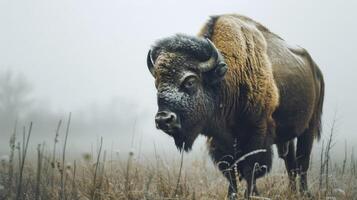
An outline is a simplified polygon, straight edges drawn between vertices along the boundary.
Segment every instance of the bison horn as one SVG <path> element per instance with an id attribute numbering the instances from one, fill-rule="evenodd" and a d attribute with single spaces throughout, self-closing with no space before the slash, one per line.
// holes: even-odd
<path id="1" fill-rule="evenodd" d="M 155 77 L 154 72 L 155 68 L 154 67 L 154 62 L 152 58 L 152 50 L 150 49 L 147 56 L 147 66 L 151 74 Z"/>
<path id="2" fill-rule="evenodd" d="M 210 77 L 211 81 L 211 83 L 215 83 L 223 79 L 224 76 L 228 69 L 223 57 L 213 43 L 213 42 L 206 38 L 207 41 L 212 51 L 211 57 L 206 61 L 200 64 L 199 67 L 202 72 L 209 72 L 208 75 Z"/>
<path id="3" fill-rule="evenodd" d="M 216 66 L 219 55 L 219 53 L 217 49 L 213 43 L 207 38 L 206 39 L 212 51 L 211 57 L 206 61 L 202 63 L 199 65 L 199 69 L 203 72 L 207 72 L 210 71 Z"/>

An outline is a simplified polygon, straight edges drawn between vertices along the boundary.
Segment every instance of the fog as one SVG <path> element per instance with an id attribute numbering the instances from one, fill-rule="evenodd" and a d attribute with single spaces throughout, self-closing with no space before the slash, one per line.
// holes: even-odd
<path id="1" fill-rule="evenodd" d="M 6 153 L 8 148 L 7 144 L 16 121 L 20 130 L 32 121 L 34 122 L 32 144 L 44 141 L 51 147 L 57 123 L 62 119 L 65 125 L 68 114 L 72 112 L 72 118 L 69 139 L 69 151 L 86 152 L 95 147 L 98 140 L 102 135 L 108 148 L 125 151 L 131 148 L 141 148 L 145 151 L 151 152 L 155 143 L 163 149 L 175 152 L 173 140 L 154 128 L 154 115 L 157 109 L 154 82 L 146 66 L 146 54 L 152 43 L 157 39 L 177 33 L 196 34 L 210 15 L 226 13 L 238 13 L 246 15 L 260 22 L 289 42 L 306 48 L 324 73 L 326 88 L 323 122 L 324 126 L 323 138 L 327 137 L 335 113 L 337 113 L 337 130 L 335 135 L 336 151 L 342 150 L 346 139 L 349 149 L 357 144 L 357 129 L 354 125 L 357 98 L 355 85 L 357 56 L 353 55 L 357 50 L 356 2 L 351 0 L 347 1 L 285 1 L 281 0 L 251 1 L 190 1 L 186 0 L 176 1 L 159 0 L 155 1 L 117 1 L 67 0 L 57 1 L 35 0 L 27 1 L 1 0 L 0 5 L 0 125 L 0 155 Z M 193 148 L 201 149 L 203 145 L 202 138 Z M 64 126 L 61 133 L 63 139 Z"/>

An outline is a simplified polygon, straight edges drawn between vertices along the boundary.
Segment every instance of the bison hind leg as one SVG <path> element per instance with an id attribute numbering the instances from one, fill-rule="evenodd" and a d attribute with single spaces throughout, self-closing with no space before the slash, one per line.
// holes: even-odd
<path id="1" fill-rule="evenodd" d="M 289 152 L 289 142 L 284 142 L 286 143 L 281 143 L 277 144 L 277 148 L 279 157 L 283 159 L 286 157 L 287 157 L 287 156 Z"/>
<path id="2" fill-rule="evenodd" d="M 311 196 L 308 191 L 307 174 L 310 162 L 310 157 L 312 149 L 314 137 L 314 133 L 311 129 L 307 129 L 303 134 L 298 137 L 297 142 L 297 147 L 296 154 L 297 160 L 298 172 L 300 176 L 300 191 L 304 194 Z"/>
<path id="3" fill-rule="evenodd" d="M 286 155 L 281 157 L 279 153 L 279 157 L 283 159 L 284 160 L 286 169 L 288 174 L 289 180 L 289 188 L 293 191 L 297 190 L 296 189 L 296 182 L 297 168 L 295 146 L 294 139 L 291 140 L 287 142 L 282 145 L 281 144 L 277 144 L 278 152 L 286 151 Z M 283 150 L 280 149 L 283 148 L 287 148 Z"/>

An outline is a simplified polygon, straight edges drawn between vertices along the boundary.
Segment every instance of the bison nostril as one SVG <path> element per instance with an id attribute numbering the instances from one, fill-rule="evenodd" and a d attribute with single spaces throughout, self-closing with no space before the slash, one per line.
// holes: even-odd
<path id="1" fill-rule="evenodd" d="M 176 115 L 174 113 L 170 113 L 167 119 L 167 123 L 170 124 L 174 123 L 176 120 Z"/>
<path id="2" fill-rule="evenodd" d="M 177 125 L 177 118 L 176 114 L 172 112 L 162 111 L 160 112 L 158 112 L 155 118 L 156 126 L 156 127 L 160 129 L 164 129 L 166 130 L 172 128 Z"/>

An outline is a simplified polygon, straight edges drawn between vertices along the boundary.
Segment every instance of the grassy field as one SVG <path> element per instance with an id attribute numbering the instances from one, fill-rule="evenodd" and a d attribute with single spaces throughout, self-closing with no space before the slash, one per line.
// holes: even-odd
<path id="1" fill-rule="evenodd" d="M 22 132 L 20 139 L 16 139 L 16 130 L 10 141 L 8 155 L 1 158 L 0 169 L 0 199 L 116 199 L 208 199 L 226 199 L 228 185 L 226 180 L 212 163 L 207 154 L 191 159 L 186 158 L 184 153 L 181 157 L 168 157 L 157 151 L 151 156 L 144 156 L 131 151 L 125 154 L 105 151 L 100 140 L 96 153 L 86 153 L 74 160 L 66 158 L 66 139 L 63 146 L 57 145 L 58 133 L 50 150 L 39 144 L 36 152 L 26 152 L 32 144 L 28 143 L 31 133 L 31 125 Z M 309 187 L 314 199 L 357 199 L 357 163 L 353 154 L 346 154 L 343 162 L 335 163 L 330 157 L 330 150 L 332 145 L 331 136 L 321 150 L 313 155 L 320 155 L 312 160 L 312 166 L 309 172 Z M 265 177 L 258 180 L 258 187 L 260 191 L 260 196 L 253 196 L 252 199 L 304 199 L 299 193 L 289 190 L 287 175 L 280 160 L 271 173 Z M 244 195 L 245 183 L 240 181 L 238 188 L 238 199 L 243 199 Z M 66 128 L 65 138 L 67 139 L 69 123 Z M 61 121 L 57 129 L 57 133 L 61 125 Z M 30 154 L 38 156 L 28 156 Z"/>

